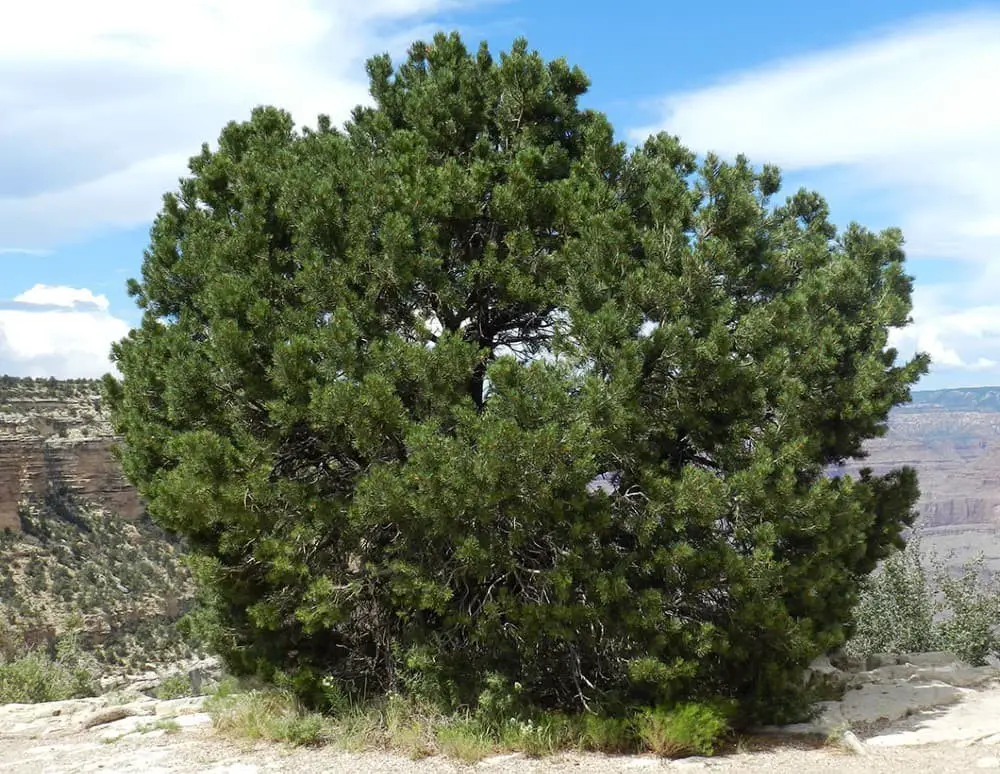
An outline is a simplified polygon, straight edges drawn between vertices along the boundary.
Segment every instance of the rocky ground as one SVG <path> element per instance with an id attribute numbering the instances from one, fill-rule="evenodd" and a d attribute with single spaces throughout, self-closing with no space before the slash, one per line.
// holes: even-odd
<path id="1" fill-rule="evenodd" d="M 254 774 L 266 772 L 382 772 L 442 774 L 463 771 L 535 773 L 590 772 L 605 774 L 643 770 L 680 770 L 728 772 L 828 772 L 851 771 L 928 774 L 1000 769 L 1000 668 L 973 668 L 959 664 L 943 653 L 879 658 L 847 674 L 822 661 L 814 667 L 816 678 L 845 682 L 848 686 L 842 700 L 824 703 L 815 722 L 768 730 L 746 739 L 729 755 L 668 761 L 648 756 L 613 757 L 573 754 L 534 760 L 520 755 L 499 755 L 469 766 L 438 758 L 415 760 L 380 752 L 348 753 L 331 748 L 313 749 L 267 744 L 241 744 L 215 734 L 202 697 L 156 700 L 139 693 L 140 683 L 103 697 L 33 705 L 0 706 L 0 772 L 14 774 L 80 772 Z"/>

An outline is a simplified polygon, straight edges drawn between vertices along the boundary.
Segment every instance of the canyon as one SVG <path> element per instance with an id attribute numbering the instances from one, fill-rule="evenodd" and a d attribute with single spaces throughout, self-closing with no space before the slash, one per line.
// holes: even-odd
<path id="1" fill-rule="evenodd" d="M 918 471 L 921 494 L 915 527 L 921 538 L 923 548 L 955 567 L 982 552 L 990 571 L 1000 573 L 1000 387 L 914 392 L 912 402 L 893 411 L 887 435 L 867 443 L 868 458 L 845 465 L 842 472 L 855 472 L 866 466 L 879 474 L 907 464 Z"/>
<path id="2" fill-rule="evenodd" d="M 28 646 L 52 645 L 69 634 L 105 664 L 120 667 L 150 659 L 170 659 L 187 653 L 175 624 L 188 608 L 193 592 L 181 545 L 151 522 L 135 489 L 126 481 L 114 453 L 116 440 L 100 405 L 98 383 L 85 380 L 68 381 L 21 379 L 0 376 L 0 656 L 18 649 L 20 642 Z"/>
<path id="3" fill-rule="evenodd" d="M 143 509 L 139 496 L 124 477 L 112 451 L 115 441 L 110 426 L 100 410 L 97 383 L 88 381 L 21 380 L 4 377 L 0 384 L 0 530 L 22 531 L 19 512 L 25 500 L 43 500 L 52 493 L 64 494 L 101 507 L 124 519 L 133 521 L 141 516 Z"/>

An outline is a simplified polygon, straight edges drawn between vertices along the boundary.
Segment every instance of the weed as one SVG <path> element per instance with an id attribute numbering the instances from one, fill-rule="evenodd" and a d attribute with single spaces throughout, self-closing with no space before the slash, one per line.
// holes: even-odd
<path id="1" fill-rule="evenodd" d="M 191 696 L 193 692 L 190 680 L 186 675 L 177 674 L 165 678 L 155 690 L 156 698 L 163 700 L 169 700 Z"/>
<path id="2" fill-rule="evenodd" d="M 527 720 L 513 720 L 506 725 L 500 735 L 504 747 L 522 752 L 533 757 L 549 755 L 562 749 L 575 746 L 576 737 L 573 726 L 566 716 L 556 713 L 550 714 L 539 714 Z"/>
<path id="3" fill-rule="evenodd" d="M 601 716 L 592 714 L 586 714 L 580 718 L 578 733 L 579 745 L 582 750 L 610 754 L 635 752 L 638 747 L 638 742 L 633 724 L 627 719 Z"/>
<path id="4" fill-rule="evenodd" d="M 67 651 L 61 652 L 55 660 L 42 650 L 32 650 L 18 657 L 0 659 L 0 703 L 35 703 L 85 697 L 96 694 L 96 668 L 85 659 Z"/>
<path id="5" fill-rule="evenodd" d="M 716 708 L 701 704 L 687 703 L 671 708 L 658 708 L 645 711 L 637 719 L 638 734 L 650 750 L 658 755 L 671 758 L 695 755 L 712 755 L 718 743 L 728 730 L 728 722 L 723 713 Z"/>
<path id="6" fill-rule="evenodd" d="M 255 690 L 240 694 L 216 695 L 206 705 L 211 713 L 215 729 L 245 739 L 284 742 L 295 745 L 312 746 L 322 744 L 330 739 L 330 721 L 321 715 L 305 711 L 289 692 L 275 690 Z"/>
<path id="7" fill-rule="evenodd" d="M 140 724 L 136 727 L 136 731 L 140 733 L 147 733 L 157 730 L 161 730 L 168 734 L 173 734 L 179 732 L 181 728 L 180 724 L 176 719 L 170 718 L 160 718 L 153 722 L 145 724 Z"/>
<path id="8" fill-rule="evenodd" d="M 465 719 L 460 719 L 439 726 L 436 730 L 436 743 L 441 754 L 453 759 L 469 764 L 475 763 L 490 755 L 494 751 L 495 745 L 479 724 L 471 720 Z"/>

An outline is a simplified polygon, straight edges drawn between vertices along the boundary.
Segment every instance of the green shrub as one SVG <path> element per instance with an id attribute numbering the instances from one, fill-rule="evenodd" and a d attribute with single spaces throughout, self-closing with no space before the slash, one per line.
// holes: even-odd
<path id="1" fill-rule="evenodd" d="M 957 578 L 951 574 L 940 560 L 934 560 L 936 583 L 939 599 L 937 607 L 940 617 L 936 624 L 936 638 L 939 649 L 954 653 L 970 664 L 977 666 L 986 664 L 990 656 L 1000 656 L 1000 579 L 989 577 L 986 571 L 984 555 L 980 554 L 977 558 L 965 563 Z"/>
<path id="2" fill-rule="evenodd" d="M 187 675 L 183 675 L 177 674 L 164 678 L 155 691 L 156 697 L 162 700 L 168 700 L 191 696 L 193 692 L 192 686 L 190 680 Z"/>
<path id="3" fill-rule="evenodd" d="M 475 719 L 489 733 L 498 734 L 521 715 L 523 710 L 522 688 L 519 683 L 511 683 L 498 673 L 491 673 L 485 676 L 485 686 L 478 696 L 475 707 Z"/>
<path id="4" fill-rule="evenodd" d="M 75 652 L 63 651 L 54 659 L 41 649 L 36 649 L 14 658 L 0 658 L 0 703 L 35 703 L 93 696 L 97 691 L 97 665 Z"/>
<path id="5" fill-rule="evenodd" d="M 637 748 L 638 743 L 635 724 L 632 720 L 624 718 L 606 717 L 590 713 L 586 713 L 579 718 L 579 745 L 582 750 L 610 754 L 634 752 Z"/>
<path id="6" fill-rule="evenodd" d="M 844 652 L 857 659 L 875 653 L 924 652 L 934 650 L 938 645 L 934 619 L 936 605 L 934 595 L 920 553 L 919 540 L 911 539 L 905 550 L 895 552 L 885 560 L 883 564 L 865 580 L 853 614 L 855 629 L 852 637 L 844 646 Z"/>
<path id="7" fill-rule="evenodd" d="M 729 723 L 725 714 L 715 707 L 698 704 L 686 703 L 669 709 L 665 708 L 649 709 L 638 716 L 637 723 L 639 736 L 649 749 L 657 755 L 674 758 L 696 755 L 712 755 L 720 741 L 729 730 Z"/>
<path id="8" fill-rule="evenodd" d="M 330 721 L 318 713 L 306 711 L 290 692 L 274 690 L 254 690 L 244 693 L 225 693 L 216 695 L 206 705 L 212 716 L 214 727 L 221 732 L 230 734 L 243 739 L 282 742 L 303 746 L 319 745 L 330 739 Z"/>
<path id="9" fill-rule="evenodd" d="M 438 748 L 442 754 L 450 758 L 469 764 L 479 761 L 491 754 L 496 749 L 496 744 L 485 731 L 480 724 L 474 721 L 459 719 L 439 726 L 436 731 L 436 739 Z"/>
<path id="10" fill-rule="evenodd" d="M 511 719 L 503 728 L 499 736 L 503 748 L 522 752 L 534 757 L 549 755 L 563 749 L 579 746 L 577 728 L 566 716 L 558 712 L 539 712 L 526 719 Z"/>
<path id="11" fill-rule="evenodd" d="M 941 559 L 933 554 L 925 561 L 918 536 L 913 536 L 904 550 L 895 552 L 866 581 L 854 612 L 855 632 L 843 649 L 848 656 L 862 659 L 870 654 L 939 651 L 949 651 L 972 665 L 984 665 L 991 655 L 1000 655 L 1000 580 L 989 578 L 982 555 L 964 564 L 956 577 Z"/>

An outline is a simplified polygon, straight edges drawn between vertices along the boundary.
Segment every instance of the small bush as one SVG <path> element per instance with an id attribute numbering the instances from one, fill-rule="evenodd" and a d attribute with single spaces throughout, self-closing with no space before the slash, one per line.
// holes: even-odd
<path id="1" fill-rule="evenodd" d="M 392 694 L 388 698 L 382 713 L 385 732 L 385 744 L 415 759 L 429 756 L 435 753 L 434 726 L 440 723 L 440 715 L 430 706 L 420 702 L 406 699 L 397 694 Z"/>
<path id="2" fill-rule="evenodd" d="M 638 746 L 634 726 L 629 720 L 621 718 L 604 717 L 587 713 L 580 719 L 578 733 L 579 745 L 582 750 L 610 754 L 635 752 Z"/>
<path id="3" fill-rule="evenodd" d="M 505 729 L 510 722 L 520 714 L 521 708 L 520 694 L 523 687 L 518 683 L 510 683 L 499 674 L 491 673 L 486 676 L 485 681 L 486 688 L 481 692 L 476 703 L 475 718 L 488 732 L 498 734 Z"/>
<path id="4" fill-rule="evenodd" d="M 330 722 L 320 714 L 305 711 L 289 692 L 274 690 L 255 690 L 244 693 L 228 694 L 216 694 L 206 705 L 212 715 L 214 728 L 244 739 L 282 742 L 302 746 L 313 746 L 325 743 L 330 739 Z"/>
<path id="5" fill-rule="evenodd" d="M 1000 620 L 1000 585 L 995 579 L 984 581 L 984 558 L 980 556 L 964 565 L 956 578 L 938 557 L 932 554 L 929 562 L 932 572 L 928 572 L 921 553 L 919 537 L 910 539 L 905 549 L 893 554 L 866 581 L 854 612 L 855 632 L 844 648 L 845 655 L 862 659 L 874 653 L 893 653 L 947 651 L 973 665 L 984 665 L 990 656 L 1000 653 L 1000 638 L 996 632 Z"/>
<path id="6" fill-rule="evenodd" d="M 327 742 L 329 737 L 328 728 L 328 721 L 322 716 L 316 713 L 300 713 L 296 715 L 288 716 L 277 727 L 277 736 L 279 740 L 293 745 L 304 746 L 317 746 Z"/>
<path id="7" fill-rule="evenodd" d="M 170 675 L 162 681 L 155 691 L 156 697 L 162 700 L 169 700 L 191 696 L 193 692 L 190 680 L 187 675 Z"/>
<path id="8" fill-rule="evenodd" d="M 936 624 L 936 638 L 939 643 L 939 648 L 955 654 L 971 665 L 978 666 L 986 664 L 990 656 L 1000 655 L 1000 638 L 997 633 L 1000 622 L 1000 585 L 995 578 L 984 582 L 985 558 L 981 555 L 963 565 L 962 572 L 958 577 L 951 576 L 939 560 L 934 561 L 940 597 L 938 608 L 945 617 Z"/>
<path id="9" fill-rule="evenodd" d="M 493 752 L 495 745 L 479 724 L 470 720 L 459 720 L 439 727 L 436 731 L 436 740 L 439 751 L 447 757 L 469 764 L 482 760 Z"/>
<path id="10" fill-rule="evenodd" d="M 534 757 L 549 755 L 566 748 L 577 746 L 578 735 L 574 726 L 567 717 L 558 713 L 546 713 L 527 720 L 512 720 L 504 729 L 501 735 L 503 746 L 508 749 L 518 751 Z"/>
<path id="11" fill-rule="evenodd" d="M 728 722 L 723 712 L 713 707 L 688 703 L 670 709 L 662 708 L 648 710 L 641 714 L 637 720 L 639 736 L 652 752 L 661 756 L 674 758 L 695 755 L 712 755 L 719 741 L 728 731 Z"/>
<path id="12" fill-rule="evenodd" d="M 42 650 L 33 650 L 19 657 L 0 660 L 0 703 L 36 703 L 86 697 L 96 695 L 97 675 L 95 666 L 75 654 L 61 653 L 54 659 Z"/>

